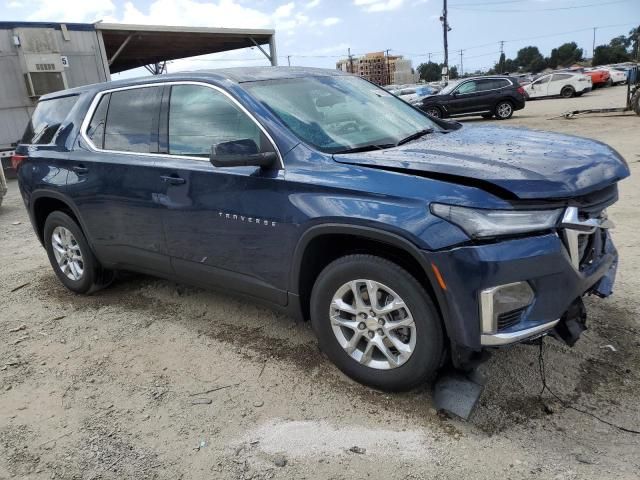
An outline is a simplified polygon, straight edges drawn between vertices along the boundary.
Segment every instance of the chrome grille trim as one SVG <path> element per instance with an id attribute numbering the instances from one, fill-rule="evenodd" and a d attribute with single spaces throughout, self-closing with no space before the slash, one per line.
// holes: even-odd
<path id="1" fill-rule="evenodd" d="M 567 207 L 563 216 L 561 224 L 561 234 L 575 270 L 580 270 L 581 254 L 579 244 L 579 239 L 580 235 L 590 235 L 596 232 L 597 229 L 611 229 L 615 227 L 614 223 L 607 218 L 606 210 L 603 210 L 597 217 L 593 217 L 582 220 L 579 217 L 579 211 L 577 207 Z"/>

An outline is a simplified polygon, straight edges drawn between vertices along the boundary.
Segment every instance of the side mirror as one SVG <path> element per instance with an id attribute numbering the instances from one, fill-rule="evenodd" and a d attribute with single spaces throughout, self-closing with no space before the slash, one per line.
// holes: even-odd
<path id="1" fill-rule="evenodd" d="M 241 139 L 215 144 L 211 146 L 210 162 L 216 167 L 255 166 L 264 167 L 268 167 L 273 165 L 277 158 L 276 152 L 260 152 L 258 147 L 254 140 L 250 139 Z"/>

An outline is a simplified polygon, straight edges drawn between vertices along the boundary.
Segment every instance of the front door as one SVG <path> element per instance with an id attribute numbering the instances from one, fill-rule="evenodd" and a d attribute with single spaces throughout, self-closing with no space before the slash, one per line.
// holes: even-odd
<path id="1" fill-rule="evenodd" d="M 87 149 L 74 149 L 70 154 L 71 167 L 68 177 L 68 191 L 78 208 L 92 239 L 99 258 L 103 262 L 150 273 L 167 274 L 171 271 L 168 257 L 166 253 L 163 226 L 159 213 L 161 207 L 157 201 L 157 193 L 163 185 L 155 168 L 155 157 L 158 147 L 158 123 L 162 86 L 129 88 L 105 93 L 98 100 L 90 122 L 80 142 Z"/>
<path id="2" fill-rule="evenodd" d="M 547 75 L 535 81 L 530 85 L 529 95 L 531 98 L 544 97 L 548 95 L 548 88 L 551 77 L 551 75 Z"/>
<path id="3" fill-rule="evenodd" d="M 452 94 L 452 100 L 449 105 L 450 115 L 464 114 L 474 112 L 484 111 L 489 109 L 488 102 L 488 98 L 489 92 L 483 89 L 482 80 L 469 80 L 461 84 Z"/>
<path id="4" fill-rule="evenodd" d="M 253 140 L 263 152 L 275 148 L 254 121 L 222 92 L 205 85 L 171 85 L 170 101 L 164 105 L 160 125 L 166 125 L 166 132 L 161 131 L 161 137 L 166 138 L 166 155 L 161 158 L 164 176 L 168 177 L 163 194 L 163 217 L 168 251 L 175 273 L 186 280 L 208 286 L 227 288 L 284 305 L 286 301 L 285 282 L 277 265 L 285 258 L 290 249 L 283 240 L 283 228 L 286 222 L 285 214 L 281 206 L 287 203 L 286 192 L 280 190 L 284 173 L 277 165 L 272 169 L 262 169 L 258 167 L 234 167 L 216 168 L 208 161 L 212 145 L 237 140 Z"/>

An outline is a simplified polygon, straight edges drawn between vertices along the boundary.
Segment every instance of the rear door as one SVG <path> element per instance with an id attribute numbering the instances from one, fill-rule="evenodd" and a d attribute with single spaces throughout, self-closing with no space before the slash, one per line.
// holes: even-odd
<path id="1" fill-rule="evenodd" d="M 158 123 L 163 86 L 147 86 L 121 89 L 105 93 L 95 99 L 82 132 L 81 147 L 70 153 L 71 169 L 68 180 L 68 190 L 78 208 L 92 239 L 99 258 L 103 262 L 154 274 L 166 274 L 171 272 L 170 264 L 166 251 L 158 194 L 162 187 L 162 181 L 155 166 L 158 149 Z"/>
<path id="2" fill-rule="evenodd" d="M 559 74 L 553 74 L 551 79 L 548 83 L 547 95 L 551 96 L 555 96 L 560 95 L 563 87 L 570 83 L 569 79 L 574 76 L 570 74 L 557 73 Z"/>
<path id="3" fill-rule="evenodd" d="M 277 168 L 267 170 L 256 167 L 234 167 L 216 168 L 208 161 L 212 145 L 235 140 L 252 140 L 264 151 L 273 151 L 275 147 L 253 119 L 223 92 L 209 86 L 193 84 L 171 85 L 170 102 L 163 102 L 162 135 L 166 155 L 161 159 L 162 175 L 171 178 L 164 186 L 162 201 L 167 246 L 173 268 L 178 277 L 207 286 L 228 288 L 279 304 L 287 304 L 282 269 L 276 267 L 290 252 L 282 234 L 288 219 L 282 207 L 286 203 L 286 193 L 281 190 L 284 171 Z"/>

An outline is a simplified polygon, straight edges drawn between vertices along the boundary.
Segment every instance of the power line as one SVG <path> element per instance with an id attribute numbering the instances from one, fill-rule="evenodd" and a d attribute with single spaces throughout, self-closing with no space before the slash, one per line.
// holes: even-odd
<path id="1" fill-rule="evenodd" d="M 512 9 L 494 10 L 490 9 L 478 8 L 457 7 L 452 5 L 450 8 L 458 10 L 478 12 L 489 13 L 530 13 L 550 11 L 570 10 L 590 7 L 603 6 L 627 2 L 631 1 L 633 0 L 614 0 L 612 1 L 570 6 L 538 9 L 530 9 L 522 10 Z"/>

